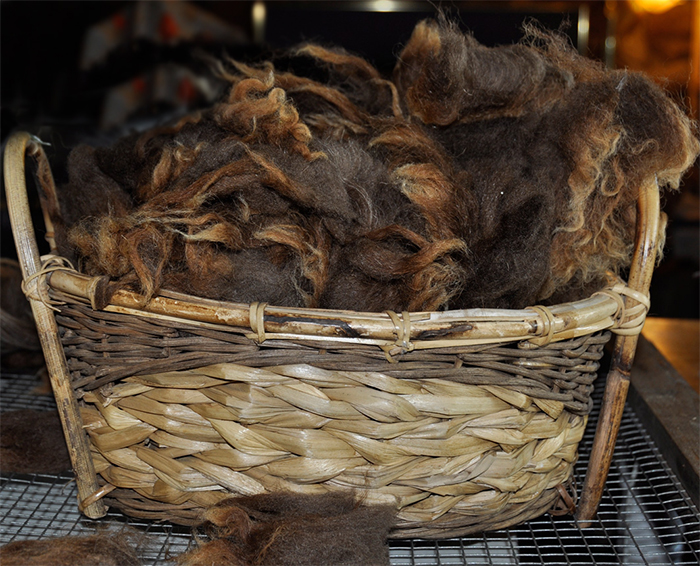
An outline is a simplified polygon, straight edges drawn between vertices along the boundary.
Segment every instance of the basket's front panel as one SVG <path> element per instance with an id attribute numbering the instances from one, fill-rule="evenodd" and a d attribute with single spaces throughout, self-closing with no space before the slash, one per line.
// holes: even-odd
<path id="1" fill-rule="evenodd" d="M 96 312 L 81 304 L 66 305 L 58 319 L 76 393 L 82 398 L 84 423 L 90 437 L 96 469 L 104 482 L 116 488 L 104 500 L 134 516 L 191 523 L 202 509 L 232 494 L 250 495 L 267 491 L 317 492 L 352 489 L 367 501 L 397 504 L 400 510 L 394 537 L 445 537 L 507 526 L 541 514 L 556 505 L 563 487 L 568 487 L 590 404 L 590 393 L 607 335 L 593 335 L 536 349 L 500 345 L 409 352 L 392 360 L 372 347 L 347 345 L 335 350 L 320 349 L 312 344 L 268 341 L 259 346 L 241 332 L 195 327 L 120 314 Z"/>

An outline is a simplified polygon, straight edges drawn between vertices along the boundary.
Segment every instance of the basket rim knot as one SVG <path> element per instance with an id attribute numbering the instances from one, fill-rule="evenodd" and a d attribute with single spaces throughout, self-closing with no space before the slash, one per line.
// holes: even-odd
<path id="1" fill-rule="evenodd" d="M 397 338 L 395 343 L 380 346 L 389 362 L 394 363 L 398 362 L 392 357 L 395 355 L 401 355 L 414 350 L 415 346 L 410 340 L 411 336 L 411 320 L 409 311 L 402 311 L 401 316 L 392 310 L 385 310 L 384 313 L 388 315 L 393 322 Z"/>
<path id="2" fill-rule="evenodd" d="M 24 278 L 21 283 L 21 289 L 27 299 L 43 303 L 46 307 L 54 311 L 61 312 L 57 305 L 61 305 L 65 304 L 64 302 L 49 298 L 49 285 L 47 279 L 50 274 L 56 271 L 75 271 L 74 267 L 70 261 L 64 257 L 53 254 L 41 255 L 41 267 L 34 273 Z"/>
<path id="3" fill-rule="evenodd" d="M 253 334 L 248 334 L 245 336 L 259 344 L 263 343 L 267 338 L 265 331 L 264 314 L 265 309 L 269 304 L 266 302 L 254 302 L 250 304 L 249 311 L 249 324 Z"/>
<path id="4" fill-rule="evenodd" d="M 604 295 L 610 297 L 617 302 L 618 308 L 614 316 L 614 322 L 613 326 L 610 330 L 614 333 L 621 335 L 637 335 L 641 333 L 650 307 L 650 296 L 635 290 L 623 283 L 617 283 L 611 288 L 601 290 L 592 294 L 595 295 Z M 637 304 L 628 305 L 629 299 Z"/>
<path id="5" fill-rule="evenodd" d="M 538 329 L 537 338 L 529 340 L 541 347 L 545 347 L 550 344 L 555 333 L 555 326 L 556 318 L 549 308 L 543 305 L 537 305 L 526 308 L 526 310 L 533 311 L 540 315 L 542 323 L 541 330 L 538 323 Z"/>

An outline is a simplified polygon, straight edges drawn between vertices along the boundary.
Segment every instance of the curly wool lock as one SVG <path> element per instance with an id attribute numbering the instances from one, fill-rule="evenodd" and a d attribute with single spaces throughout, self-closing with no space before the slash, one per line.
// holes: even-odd
<path id="1" fill-rule="evenodd" d="M 175 125 L 126 138 L 108 149 L 76 148 L 69 161 L 69 180 L 53 207 L 61 253 L 78 261 L 83 272 L 111 277 L 110 292 L 125 287 L 142 292 L 146 301 L 164 287 L 219 300 L 369 311 L 485 307 L 520 308 L 540 302 L 574 300 L 603 285 L 608 271 L 619 272 L 629 264 L 634 238 L 635 203 L 641 187 L 656 182 L 674 190 L 700 150 L 693 124 L 663 91 L 641 75 L 609 70 L 575 53 L 561 37 L 530 26 L 519 45 L 487 48 L 443 19 L 420 22 L 398 58 L 392 81 L 383 77 L 369 63 L 342 50 L 309 45 L 294 50 L 288 57 L 310 59 L 327 75 L 324 82 L 275 69 L 272 62 L 256 67 L 234 62 L 219 65 L 223 79 L 232 83 L 226 100 Z M 104 190 L 102 201 L 91 197 L 98 188 Z"/>

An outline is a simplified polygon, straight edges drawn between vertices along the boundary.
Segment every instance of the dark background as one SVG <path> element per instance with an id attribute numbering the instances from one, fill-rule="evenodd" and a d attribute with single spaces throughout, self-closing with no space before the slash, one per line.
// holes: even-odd
<path id="1" fill-rule="evenodd" d="M 56 1 L 5 0 L 0 3 L 2 74 L 2 139 L 14 128 L 38 127 L 57 124 L 88 127 L 96 121 L 101 101 L 106 89 L 162 61 L 170 60 L 181 61 L 188 56 L 187 49 L 156 47 L 140 42 L 125 46 L 117 52 L 99 69 L 81 73 L 78 66 L 86 30 L 91 26 L 109 18 L 133 2 L 115 1 Z M 191 3 L 242 29 L 249 38 L 249 45 L 222 45 L 206 46 L 214 55 L 227 53 L 233 56 L 255 57 L 275 48 L 284 48 L 306 40 L 338 45 L 367 58 L 382 71 L 391 72 L 396 55 L 418 21 L 435 14 L 438 3 L 424 2 L 398 2 L 403 11 L 388 13 L 363 9 L 372 2 L 282 2 L 266 2 L 267 20 L 264 44 L 254 44 L 251 17 L 252 2 L 234 1 L 200 1 Z M 565 22 L 570 22 L 567 30 L 575 44 L 578 2 L 442 2 L 439 6 L 459 19 L 463 28 L 471 31 L 482 44 L 491 45 L 513 43 L 522 37 L 521 25 L 527 18 L 534 18 L 547 27 L 557 29 Z M 595 3 L 595 15 L 602 16 L 602 3 Z M 590 52 L 597 57 L 602 56 L 598 49 Z"/>

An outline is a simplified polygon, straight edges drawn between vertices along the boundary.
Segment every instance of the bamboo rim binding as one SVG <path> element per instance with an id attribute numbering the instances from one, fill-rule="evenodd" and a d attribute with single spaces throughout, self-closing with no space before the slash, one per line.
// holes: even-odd
<path id="1" fill-rule="evenodd" d="M 187 299 L 198 302 L 197 315 L 208 314 L 234 326 L 246 325 L 252 332 L 246 336 L 261 344 L 268 340 L 299 340 L 304 338 L 332 342 L 361 340 L 365 343 L 379 346 L 389 356 L 426 348 L 442 348 L 492 342 L 527 342 L 538 347 L 606 328 L 619 335 L 640 335 L 650 304 L 649 296 L 636 291 L 618 279 L 605 288 L 580 301 L 550 307 L 538 305 L 518 311 L 492 309 L 486 315 L 482 309 L 417 313 L 386 311 L 382 313 L 344 313 L 340 316 L 332 311 L 279 307 L 257 302 L 247 305 L 214 301 L 167 292 L 153 298 L 151 304 L 140 305 L 136 294 L 124 291 L 117 292 L 112 303 L 103 308 L 107 311 L 124 312 L 126 308 L 136 312 L 139 306 L 144 313 L 165 314 L 165 308 L 173 315 L 195 320 L 185 309 L 178 312 L 177 306 Z M 82 276 L 65 258 L 50 255 L 42 257 L 41 268 L 24 282 L 23 289 L 28 298 L 40 301 L 53 310 L 60 312 L 60 302 L 50 298 L 46 291 L 51 287 L 86 300 L 97 310 L 95 295 L 104 278 Z M 463 331 L 450 335 L 450 328 L 463 328 L 465 323 L 488 323 L 495 336 L 488 336 L 477 331 L 473 338 Z M 319 325 L 327 329 L 336 328 L 341 318 L 346 326 L 364 334 L 354 337 L 318 334 Z M 281 325 L 273 322 L 283 316 L 301 319 L 294 333 L 280 331 Z M 419 339 L 432 330 L 434 325 L 439 325 L 442 336 L 440 340 Z M 305 312 L 313 312 L 314 322 L 304 323 Z M 625 298 L 632 299 L 636 304 L 627 308 Z M 578 327 L 582 319 L 586 323 Z"/>

